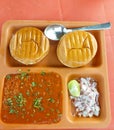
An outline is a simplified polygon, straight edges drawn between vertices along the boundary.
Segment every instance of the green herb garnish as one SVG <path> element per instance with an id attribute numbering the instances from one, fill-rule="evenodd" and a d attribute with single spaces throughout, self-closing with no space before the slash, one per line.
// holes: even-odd
<path id="1" fill-rule="evenodd" d="M 13 104 L 13 102 L 11 98 L 8 98 L 6 102 L 6 103 L 8 106 L 12 106 Z"/>
<path id="2" fill-rule="evenodd" d="M 42 76 L 46 75 L 46 72 L 42 71 L 41 74 Z"/>
<path id="3" fill-rule="evenodd" d="M 37 97 L 34 101 L 34 107 L 37 108 L 41 105 L 42 97 L 38 98 Z"/>
<path id="4" fill-rule="evenodd" d="M 32 87 L 38 86 L 37 85 L 37 83 L 35 82 L 33 82 L 31 83 Z"/>
<path id="5" fill-rule="evenodd" d="M 22 72 L 21 75 L 23 77 L 25 77 L 29 74 L 26 72 Z"/>
<path id="6" fill-rule="evenodd" d="M 19 107 L 21 107 L 25 105 L 26 104 L 26 100 L 23 96 L 22 93 L 19 93 L 16 97 L 15 95 L 16 102 Z"/>
<path id="7" fill-rule="evenodd" d="M 12 114 L 17 113 L 15 109 L 11 108 L 10 107 L 9 113 Z"/>
<path id="8" fill-rule="evenodd" d="M 15 108 L 12 98 L 8 98 L 6 101 L 6 104 L 9 108 L 9 113 L 12 114 L 17 114 L 19 112 L 15 110 Z"/>
<path id="9" fill-rule="evenodd" d="M 51 98 L 49 98 L 48 101 L 52 103 L 55 103 L 55 99 Z"/>
<path id="10" fill-rule="evenodd" d="M 27 72 L 21 72 L 20 75 L 20 79 L 22 79 L 27 78 L 28 74 Z"/>
<path id="11" fill-rule="evenodd" d="M 44 109 L 41 103 L 41 102 L 43 98 L 41 96 L 40 98 L 36 98 L 34 101 L 33 106 L 39 110 L 39 111 L 43 111 Z"/>
<path id="12" fill-rule="evenodd" d="M 43 106 L 39 106 L 38 110 L 40 111 L 44 111 L 44 107 Z"/>
<path id="13" fill-rule="evenodd" d="M 11 79 L 11 75 L 6 75 L 6 79 L 9 79 L 7 80 Z"/>

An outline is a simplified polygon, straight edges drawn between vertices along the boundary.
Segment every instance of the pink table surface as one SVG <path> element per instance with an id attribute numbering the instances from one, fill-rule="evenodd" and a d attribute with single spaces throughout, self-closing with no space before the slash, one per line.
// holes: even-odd
<path id="1" fill-rule="evenodd" d="M 108 64 L 108 68 L 109 86 L 110 91 L 111 111 L 111 117 L 112 115 L 111 121 L 108 127 L 102 130 L 113 130 L 114 128 L 114 105 L 113 101 L 114 95 L 114 71 L 113 73 L 114 65 L 114 25 L 113 27 L 114 21 L 114 1 L 112 0 L 0 0 L 0 35 L 1 33 L 2 24 L 8 20 L 48 20 L 73 21 L 82 21 L 99 22 L 101 23 L 109 21 L 112 23 L 112 27 L 109 31 L 108 29 L 105 34 L 106 38 L 107 56 Z"/>

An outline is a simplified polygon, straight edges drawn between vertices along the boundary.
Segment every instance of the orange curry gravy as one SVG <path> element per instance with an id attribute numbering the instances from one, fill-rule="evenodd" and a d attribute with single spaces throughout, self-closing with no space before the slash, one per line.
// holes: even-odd
<path id="1" fill-rule="evenodd" d="M 1 113 L 2 121 L 6 123 L 28 123 L 47 124 L 56 123 L 60 121 L 61 120 L 62 112 L 62 81 L 60 75 L 59 75 L 56 73 L 52 72 L 48 73 L 44 72 L 38 73 L 30 73 L 22 72 L 18 74 L 10 74 L 5 77 L 3 92 L 2 102 L 2 106 Z"/>

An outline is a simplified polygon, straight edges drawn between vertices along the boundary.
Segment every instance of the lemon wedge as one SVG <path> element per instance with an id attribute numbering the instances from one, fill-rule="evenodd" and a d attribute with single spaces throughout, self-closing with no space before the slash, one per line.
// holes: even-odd
<path id="1" fill-rule="evenodd" d="M 80 95 L 80 83 L 79 85 L 78 81 L 74 80 L 72 80 L 68 82 L 68 89 L 71 95 L 77 97 L 81 96 Z"/>

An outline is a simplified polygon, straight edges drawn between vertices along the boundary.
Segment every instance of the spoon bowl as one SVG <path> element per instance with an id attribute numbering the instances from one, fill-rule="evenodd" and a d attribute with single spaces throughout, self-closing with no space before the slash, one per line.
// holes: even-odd
<path id="1" fill-rule="evenodd" d="M 50 25 L 45 28 L 44 33 L 46 36 L 48 38 L 52 40 L 58 40 L 65 34 L 69 32 L 75 31 L 78 30 L 88 31 L 89 30 L 101 30 L 110 29 L 111 27 L 111 23 L 109 22 L 101 24 L 100 24 L 88 26 L 75 28 L 69 29 L 65 28 L 63 25 L 59 24 L 54 24 Z"/>
<path id="2" fill-rule="evenodd" d="M 63 25 L 59 24 L 53 24 L 55 25 L 50 25 L 45 28 L 44 33 L 49 39 L 54 40 L 58 40 L 66 33 L 64 31 L 65 27 Z"/>

